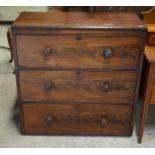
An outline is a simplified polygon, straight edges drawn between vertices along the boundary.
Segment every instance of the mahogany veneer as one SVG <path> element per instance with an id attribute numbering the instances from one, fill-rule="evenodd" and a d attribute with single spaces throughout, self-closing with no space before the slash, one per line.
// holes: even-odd
<path id="1" fill-rule="evenodd" d="M 135 106 L 137 99 L 143 59 L 143 50 L 146 28 L 142 21 L 134 14 L 130 13 L 107 13 L 103 14 L 73 13 L 63 13 L 59 12 L 39 13 L 23 12 L 12 25 L 13 42 L 16 70 L 16 74 L 19 105 L 21 113 L 22 131 L 26 134 L 65 134 L 120 135 L 131 135 L 133 130 Z"/>

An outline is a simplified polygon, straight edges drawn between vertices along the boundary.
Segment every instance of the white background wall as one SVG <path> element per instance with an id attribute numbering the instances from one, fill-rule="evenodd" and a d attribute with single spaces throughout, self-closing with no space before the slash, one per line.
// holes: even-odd
<path id="1" fill-rule="evenodd" d="M 50 9 L 46 6 L 0 6 L 0 21 L 14 21 L 21 12 L 26 11 L 38 11 L 45 12 L 49 10 Z"/>

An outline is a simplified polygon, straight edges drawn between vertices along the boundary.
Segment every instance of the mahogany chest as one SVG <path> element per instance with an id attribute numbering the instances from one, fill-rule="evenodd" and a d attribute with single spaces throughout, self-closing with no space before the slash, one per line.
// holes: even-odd
<path id="1" fill-rule="evenodd" d="M 145 39 L 146 27 L 142 22 L 135 14 L 129 13 L 68 13 L 57 12 L 41 13 L 24 12 L 16 19 L 11 28 L 15 60 L 18 95 L 18 99 L 20 111 L 22 132 L 26 134 L 56 134 L 113 135 L 132 135 L 134 120 L 135 106 L 137 99 L 143 59 L 143 51 Z"/>

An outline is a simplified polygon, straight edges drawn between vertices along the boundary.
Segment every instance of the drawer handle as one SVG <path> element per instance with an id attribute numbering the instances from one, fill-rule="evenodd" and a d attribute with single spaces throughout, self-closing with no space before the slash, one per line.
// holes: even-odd
<path id="1" fill-rule="evenodd" d="M 100 123 L 102 124 L 100 125 L 107 125 L 107 121 L 106 117 L 101 117 Z"/>
<path id="2" fill-rule="evenodd" d="M 46 84 L 46 88 L 49 92 L 53 87 L 53 83 L 51 82 L 47 82 Z"/>
<path id="3" fill-rule="evenodd" d="M 103 90 L 105 91 L 109 91 L 110 90 L 110 86 L 109 82 L 105 82 L 103 85 Z"/>
<path id="4" fill-rule="evenodd" d="M 46 121 L 49 126 L 53 121 L 53 117 L 51 116 L 47 116 L 47 120 Z"/>
<path id="5" fill-rule="evenodd" d="M 111 49 L 109 47 L 107 50 L 106 48 L 103 52 L 104 59 L 105 58 L 112 58 L 113 57 L 113 53 Z"/>
<path id="6" fill-rule="evenodd" d="M 51 48 L 48 47 L 44 49 L 44 56 L 46 56 L 46 57 L 50 55 L 52 52 Z"/>

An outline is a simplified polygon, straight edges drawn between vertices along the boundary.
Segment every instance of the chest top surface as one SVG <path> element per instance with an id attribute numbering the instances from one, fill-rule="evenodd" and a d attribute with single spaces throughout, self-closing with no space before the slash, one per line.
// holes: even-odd
<path id="1" fill-rule="evenodd" d="M 20 14 L 20 15 L 13 24 L 12 27 L 13 28 L 48 28 L 67 29 L 146 29 L 146 27 L 144 23 L 138 18 L 138 16 L 132 13 L 94 13 L 74 12 L 56 12 L 52 11 L 54 12 L 24 12 Z"/>

